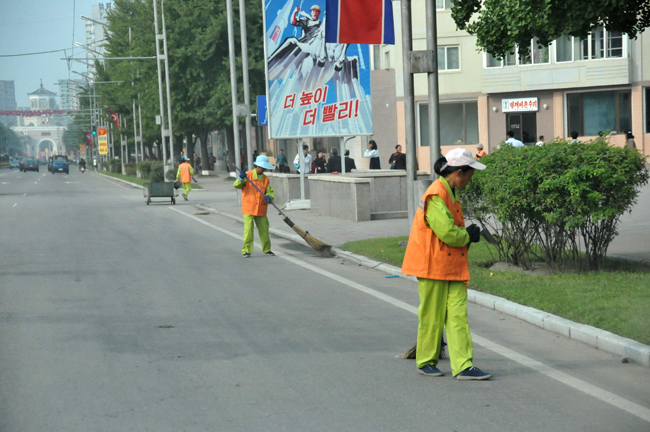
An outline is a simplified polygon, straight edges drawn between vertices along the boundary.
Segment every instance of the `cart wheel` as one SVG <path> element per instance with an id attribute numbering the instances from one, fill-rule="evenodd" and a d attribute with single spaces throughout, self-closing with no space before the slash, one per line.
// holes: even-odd
<path id="1" fill-rule="evenodd" d="M 174 206 L 176 202 L 175 198 L 172 198 L 171 201 Z"/>
<path id="2" fill-rule="evenodd" d="M 151 201 L 149 197 L 146 202 L 147 205 L 149 205 Z"/>

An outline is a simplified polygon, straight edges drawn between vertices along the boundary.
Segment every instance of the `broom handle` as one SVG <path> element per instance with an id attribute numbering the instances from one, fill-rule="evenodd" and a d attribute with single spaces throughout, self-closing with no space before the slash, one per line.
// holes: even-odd
<path id="1" fill-rule="evenodd" d="M 274 201 L 270 201 L 270 204 L 274 206 L 282 216 L 287 217 L 273 202 Z M 250 184 L 254 186 L 260 194 L 265 195 L 253 181 L 250 181 Z M 243 171 L 239 169 L 236 165 L 234 165 L 235 169 L 241 174 Z"/>

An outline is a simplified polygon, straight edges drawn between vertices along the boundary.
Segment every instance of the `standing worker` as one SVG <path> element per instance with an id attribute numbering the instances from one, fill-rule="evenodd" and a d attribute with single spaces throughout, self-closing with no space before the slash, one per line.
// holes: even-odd
<path id="1" fill-rule="evenodd" d="M 254 163 L 256 169 L 246 172 L 240 171 L 239 177 L 234 184 L 234 188 L 242 190 L 242 212 L 244 219 L 244 240 L 242 252 L 244 258 L 250 258 L 253 250 L 254 233 L 253 222 L 257 226 L 263 253 L 270 256 L 276 255 L 271 250 L 271 243 L 269 235 L 269 222 L 266 215 L 268 205 L 274 198 L 274 192 L 269 180 L 263 173 L 267 170 L 273 170 L 274 166 L 269 161 L 267 156 L 263 155 L 259 155 Z M 255 184 L 260 191 L 259 192 L 251 182 Z"/>
<path id="2" fill-rule="evenodd" d="M 487 167 L 474 159 L 468 149 L 455 148 L 435 163 L 434 170 L 440 176 L 424 193 L 414 218 L 401 273 L 417 276 L 420 301 L 418 312 L 419 323 L 418 327 L 416 361 L 420 374 L 436 377 L 444 375 L 436 366 L 440 356 L 443 328 L 445 326 L 452 373 L 458 380 L 485 380 L 493 376 L 473 366 L 473 347 L 467 317 L 467 283 L 470 278 L 467 254 L 470 242 L 478 242 L 480 238 L 480 228 L 473 224 L 466 228 L 457 191 L 468 185 L 476 169 L 482 170 Z"/>
<path id="3" fill-rule="evenodd" d="M 196 182 L 194 178 L 194 170 L 189 162 L 189 158 L 184 155 L 181 159 L 181 163 L 178 168 L 177 172 L 176 181 L 180 180 L 182 184 L 183 190 L 183 197 L 185 201 L 187 201 L 189 192 L 192 189 L 191 184 L 192 179 Z"/>
<path id="4" fill-rule="evenodd" d="M 477 146 L 477 153 L 475 157 L 476 161 L 478 161 L 487 154 L 484 150 L 484 147 L 482 143 L 479 143 Z"/>

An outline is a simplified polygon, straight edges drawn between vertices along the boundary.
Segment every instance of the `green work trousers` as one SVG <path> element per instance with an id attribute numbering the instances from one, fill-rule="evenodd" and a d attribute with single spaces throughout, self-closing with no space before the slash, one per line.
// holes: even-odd
<path id="1" fill-rule="evenodd" d="M 460 372 L 472 366 L 473 352 L 473 346 L 467 318 L 467 294 L 465 282 L 458 281 L 432 280 L 418 277 L 419 282 L 418 286 L 420 299 L 418 314 L 419 323 L 418 328 L 416 359 L 417 367 L 421 368 L 427 365 L 436 365 L 439 359 L 443 330 L 445 326 L 452 373 L 455 376 Z"/>
<path id="2" fill-rule="evenodd" d="M 183 193 L 187 197 L 192 188 L 191 183 L 187 182 L 189 183 L 182 183 Z"/>
<path id="3" fill-rule="evenodd" d="M 269 235 L 269 222 L 267 216 L 256 216 L 245 214 L 243 214 L 244 220 L 244 241 L 242 250 L 242 254 L 247 253 L 252 255 L 254 238 L 254 223 L 257 227 L 263 252 L 265 253 L 271 250 L 271 243 Z"/>

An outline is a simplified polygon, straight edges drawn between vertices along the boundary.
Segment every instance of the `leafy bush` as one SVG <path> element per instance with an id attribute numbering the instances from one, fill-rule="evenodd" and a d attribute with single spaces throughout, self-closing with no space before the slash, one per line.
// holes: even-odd
<path id="1" fill-rule="evenodd" d="M 164 180 L 164 169 L 163 162 L 151 162 L 151 168 L 149 176 L 149 180 L 153 182 L 163 182 Z"/>
<path id="2" fill-rule="evenodd" d="M 119 159 L 108 159 L 106 163 L 107 170 L 112 173 L 122 173 L 122 161 Z"/>
<path id="3" fill-rule="evenodd" d="M 128 164 L 124 164 L 125 174 L 128 176 L 136 176 L 136 164 L 134 163 L 126 163 Z"/>
<path id="4" fill-rule="evenodd" d="M 467 216 L 476 220 L 498 236 L 500 241 L 497 247 L 500 259 L 531 270 L 536 260 L 543 259 L 554 271 L 562 271 L 569 263 L 578 270 L 600 269 L 608 247 L 617 234 L 616 228 L 622 215 L 631 210 L 636 201 L 639 187 L 647 183 L 649 175 L 645 167 L 645 159 L 636 151 L 609 146 L 606 139 L 600 138 L 589 142 L 570 144 L 560 138 L 543 146 L 529 146 L 522 148 L 507 146 L 486 156 L 482 160 L 489 168 L 475 173 L 473 181 L 463 192 L 463 201 Z"/>
<path id="5" fill-rule="evenodd" d="M 144 161 L 136 163 L 136 167 L 137 169 L 141 174 L 143 178 L 148 179 L 150 176 L 151 168 L 151 164 L 154 162 L 148 161 Z"/>
<path id="6" fill-rule="evenodd" d="M 174 181 L 176 178 L 178 170 L 178 165 L 176 165 L 171 169 L 170 169 L 167 171 L 165 176 L 168 181 Z"/>

